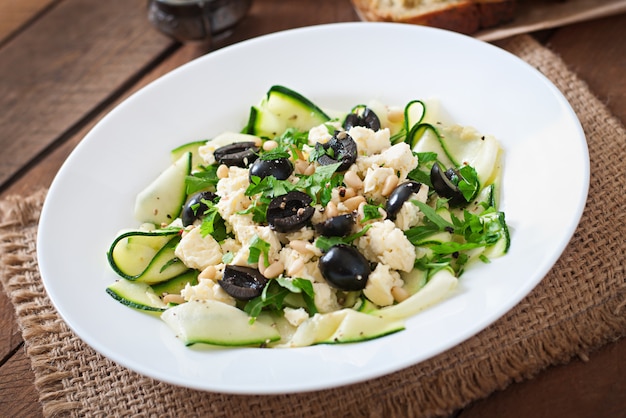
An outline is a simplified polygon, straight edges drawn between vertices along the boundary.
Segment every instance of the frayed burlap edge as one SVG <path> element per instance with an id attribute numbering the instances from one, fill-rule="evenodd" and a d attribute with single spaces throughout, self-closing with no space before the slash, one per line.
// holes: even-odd
<path id="1" fill-rule="evenodd" d="M 518 381 L 529 379 L 550 365 L 569 362 L 575 355 L 585 360 L 591 351 L 626 334 L 626 281 L 624 271 L 624 185 L 620 184 L 620 176 L 600 176 L 606 170 L 592 171 L 590 197 L 582 220 L 569 246 L 550 273 L 531 294 L 501 319 L 471 339 L 427 361 L 388 376 L 351 386 L 313 393 L 272 396 L 240 396 L 199 392 L 156 382 L 114 364 L 84 345 L 57 316 L 38 277 L 35 255 L 36 222 L 45 191 L 26 198 L 15 197 L 0 203 L 1 277 L 5 290 L 13 302 L 36 378 L 36 382 L 45 416 L 154 416 L 244 416 L 248 417 L 309 415 L 313 416 L 442 416 Z M 588 138 L 592 167 L 622 167 L 626 157 L 626 135 L 623 127 L 589 91 L 587 87 L 552 53 L 526 35 L 498 43 L 547 75 L 564 94 L 577 112 Z"/>
<path id="2" fill-rule="evenodd" d="M 55 350 L 63 349 L 62 339 L 72 338 L 63 322 L 55 311 L 47 297 L 38 273 L 36 257 L 36 225 L 41 212 L 42 203 L 46 195 L 46 190 L 41 190 L 28 197 L 11 196 L 0 203 L 0 274 L 2 285 L 14 306 L 19 325 L 26 344 L 26 352 L 31 360 L 31 365 L 35 375 L 35 383 L 46 415 L 53 415 L 70 407 L 75 409 L 80 407 L 79 403 L 68 403 L 64 391 L 63 380 L 69 377 L 70 373 L 50 360 L 57 358 Z M 63 405 L 59 410 L 56 405 Z"/>

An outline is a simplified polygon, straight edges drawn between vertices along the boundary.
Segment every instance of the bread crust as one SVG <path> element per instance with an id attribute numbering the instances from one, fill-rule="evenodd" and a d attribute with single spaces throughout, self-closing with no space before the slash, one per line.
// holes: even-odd
<path id="1" fill-rule="evenodd" d="M 440 7 L 404 7 L 386 8 L 382 6 L 382 2 L 375 0 L 352 0 L 353 5 L 362 18 L 369 21 L 380 21 L 406 23 L 435 27 L 454 31 L 466 34 L 472 34 L 481 29 L 492 27 L 513 19 L 515 11 L 515 0 L 464 0 L 448 3 L 442 3 Z"/>

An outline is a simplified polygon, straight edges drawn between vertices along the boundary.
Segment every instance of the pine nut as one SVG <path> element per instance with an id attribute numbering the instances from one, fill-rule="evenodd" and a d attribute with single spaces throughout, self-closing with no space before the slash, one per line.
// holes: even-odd
<path id="1" fill-rule="evenodd" d="M 177 294 L 168 294 L 163 296 L 163 302 L 167 304 L 172 303 L 179 304 L 184 303 L 186 302 L 184 298 L 181 295 Z"/>
<path id="2" fill-rule="evenodd" d="M 307 247 L 308 242 L 301 240 L 293 240 L 289 242 L 289 246 L 301 254 L 306 255 L 312 254 L 310 250 Z"/>
<path id="3" fill-rule="evenodd" d="M 395 302 L 401 302 L 405 300 L 410 296 L 407 290 L 402 287 L 395 286 L 391 288 L 391 293 L 394 298 Z"/>
<path id="4" fill-rule="evenodd" d="M 381 191 L 382 196 L 389 196 L 393 191 L 397 185 L 399 181 L 398 177 L 395 175 L 391 175 L 386 178 Z"/>
<path id="5" fill-rule="evenodd" d="M 353 171 L 347 171 L 344 175 L 344 182 L 347 186 L 352 188 L 356 190 L 361 190 L 359 189 L 363 188 L 363 183 L 359 176 Z"/>
<path id="6" fill-rule="evenodd" d="M 295 172 L 298 174 L 304 174 L 305 171 L 309 166 L 308 162 L 304 160 L 300 159 L 299 159 L 295 161 Z"/>
<path id="7" fill-rule="evenodd" d="M 227 178 L 229 175 L 229 167 L 223 164 L 219 166 L 216 172 L 218 178 L 221 179 Z"/>
<path id="8" fill-rule="evenodd" d="M 264 151 L 269 151 L 273 150 L 278 147 L 278 143 L 276 141 L 272 140 L 268 140 L 264 142 L 262 147 Z"/>
<path id="9" fill-rule="evenodd" d="M 284 266 L 282 262 L 278 261 L 276 261 L 266 268 L 262 274 L 267 278 L 270 279 L 278 277 L 284 270 Z"/>
<path id="10" fill-rule="evenodd" d="M 353 197 L 357 195 L 357 194 L 354 188 L 350 187 L 349 187 L 345 189 L 344 198 L 344 199 L 348 199 Z"/>
<path id="11" fill-rule="evenodd" d="M 301 259 L 297 259 L 294 263 L 290 265 L 286 273 L 290 276 L 294 276 L 304 268 L 304 263 Z"/>
<path id="12" fill-rule="evenodd" d="M 354 211 L 357 210 L 360 204 L 366 202 L 366 200 L 364 196 L 358 195 L 359 196 L 355 196 L 348 199 L 343 202 L 344 206 L 350 211 Z"/>
<path id="13" fill-rule="evenodd" d="M 217 270 L 216 270 L 215 266 L 211 265 L 207 267 L 203 270 L 203 271 L 199 273 L 198 278 L 201 279 L 208 279 L 212 280 L 215 279 Z"/>
<path id="14" fill-rule="evenodd" d="M 315 173 L 315 169 L 316 169 L 314 164 L 309 164 L 307 168 L 304 170 L 303 174 L 309 176 L 313 175 Z"/>
<path id="15" fill-rule="evenodd" d="M 327 218 L 331 218 L 336 216 L 339 214 L 338 209 L 335 203 L 331 201 L 330 203 L 329 201 L 326 207 L 325 212 Z"/>
<path id="16" fill-rule="evenodd" d="M 265 275 L 265 273 L 267 266 L 265 266 L 265 261 L 264 263 L 263 257 L 259 257 L 259 261 L 257 265 L 257 268 L 262 275 Z"/>

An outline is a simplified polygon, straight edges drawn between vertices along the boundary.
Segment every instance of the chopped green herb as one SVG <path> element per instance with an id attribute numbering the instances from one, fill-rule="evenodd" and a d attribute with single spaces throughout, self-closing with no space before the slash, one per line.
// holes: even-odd
<path id="1" fill-rule="evenodd" d="M 203 199 L 202 202 L 207 205 L 208 209 L 204 213 L 200 227 L 200 232 L 202 237 L 207 237 L 205 236 L 210 235 L 218 242 L 222 241 L 229 236 L 226 230 L 226 225 L 223 219 L 219 213 L 214 202 Z"/>
<path id="2" fill-rule="evenodd" d="M 255 235 L 252 240 L 249 246 L 249 256 L 247 260 L 248 264 L 260 263 L 261 256 L 263 256 L 263 262 L 265 266 L 269 266 L 269 254 L 270 244 L 257 236 L 259 235 Z"/>

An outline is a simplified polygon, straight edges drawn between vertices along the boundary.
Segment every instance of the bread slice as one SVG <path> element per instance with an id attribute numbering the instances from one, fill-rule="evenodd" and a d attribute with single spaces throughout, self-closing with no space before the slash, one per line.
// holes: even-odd
<path id="1" fill-rule="evenodd" d="M 471 35 L 481 29 L 488 28 L 512 20 L 514 16 L 516 0 L 351 0 L 361 19 L 371 21 L 384 21 L 416 24 L 441 28 Z"/>

